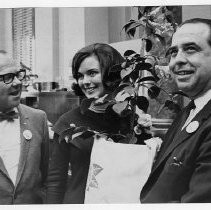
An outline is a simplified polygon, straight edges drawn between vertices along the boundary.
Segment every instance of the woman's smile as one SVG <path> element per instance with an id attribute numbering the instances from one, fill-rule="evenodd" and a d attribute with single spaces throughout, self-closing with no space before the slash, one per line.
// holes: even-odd
<path id="1" fill-rule="evenodd" d="M 98 98 L 104 95 L 105 92 L 103 83 L 102 82 L 102 77 L 100 65 L 97 57 L 93 55 L 92 56 L 85 58 L 81 63 L 78 73 L 78 83 L 81 89 L 87 98 Z"/>
<path id="2" fill-rule="evenodd" d="M 93 93 L 96 89 L 96 87 L 90 87 L 86 88 L 82 88 L 88 93 Z"/>

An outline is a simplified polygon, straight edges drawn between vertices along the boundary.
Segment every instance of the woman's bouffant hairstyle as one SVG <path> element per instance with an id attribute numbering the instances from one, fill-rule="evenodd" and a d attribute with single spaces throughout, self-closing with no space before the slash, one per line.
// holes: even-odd
<path id="1" fill-rule="evenodd" d="M 98 59 L 100 65 L 102 77 L 102 82 L 106 90 L 111 91 L 113 91 L 116 87 L 116 83 L 115 86 L 110 85 L 106 85 L 108 84 L 108 78 L 109 69 L 113 66 L 120 63 L 124 62 L 124 59 L 118 51 L 111 46 L 107 44 L 101 43 L 94 43 L 83 48 L 78 51 L 73 58 L 72 63 L 72 74 L 74 79 L 78 82 L 78 71 L 83 60 L 90 56 L 95 55 Z M 79 83 L 73 83 L 72 88 L 76 95 L 83 96 L 85 96 L 84 95 L 82 91 L 78 84 Z"/>

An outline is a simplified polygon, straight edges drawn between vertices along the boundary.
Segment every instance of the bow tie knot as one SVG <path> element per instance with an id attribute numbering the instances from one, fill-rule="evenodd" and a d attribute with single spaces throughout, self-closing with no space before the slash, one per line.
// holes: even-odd
<path id="1" fill-rule="evenodd" d="M 18 113 L 13 110 L 14 111 L 10 111 L 5 113 L 0 113 L 0 122 L 6 120 L 10 122 L 15 121 L 13 120 L 18 118 Z"/>

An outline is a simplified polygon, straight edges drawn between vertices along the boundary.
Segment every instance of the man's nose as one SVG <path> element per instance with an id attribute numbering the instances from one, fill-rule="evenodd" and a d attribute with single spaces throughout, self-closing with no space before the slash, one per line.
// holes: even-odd
<path id="1" fill-rule="evenodd" d="M 169 67 L 171 71 L 176 67 L 174 66 L 180 66 L 187 63 L 187 59 L 184 52 L 180 51 L 178 51 L 177 55 L 176 55 L 170 59 Z"/>
<path id="2" fill-rule="evenodd" d="M 18 85 L 22 84 L 22 82 L 15 76 L 13 80 L 12 85 L 15 85 L 13 86 Z"/>
<path id="3" fill-rule="evenodd" d="M 187 61 L 185 54 L 182 50 L 179 50 L 177 54 L 174 58 L 175 59 L 171 59 L 173 62 L 177 64 L 178 63 L 186 63 Z"/>

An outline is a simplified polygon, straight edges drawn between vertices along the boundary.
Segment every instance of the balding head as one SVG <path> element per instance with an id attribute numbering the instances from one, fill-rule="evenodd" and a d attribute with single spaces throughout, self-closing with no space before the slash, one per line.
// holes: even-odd
<path id="1" fill-rule="evenodd" d="M 4 72 L 8 71 L 8 67 L 9 69 L 12 68 L 17 68 L 17 66 L 15 60 L 11 57 L 9 55 L 6 51 L 2 50 L 0 50 L 0 76 L 1 74 L 5 74 Z"/>
<path id="2" fill-rule="evenodd" d="M 9 110 L 19 105 L 20 101 L 20 100 L 22 85 L 21 81 L 16 76 L 19 69 L 14 60 L 10 57 L 8 53 L 2 50 L 0 50 L 0 112 L 4 112 Z M 11 77 L 11 82 L 7 83 L 8 79 L 10 79 Z"/>

